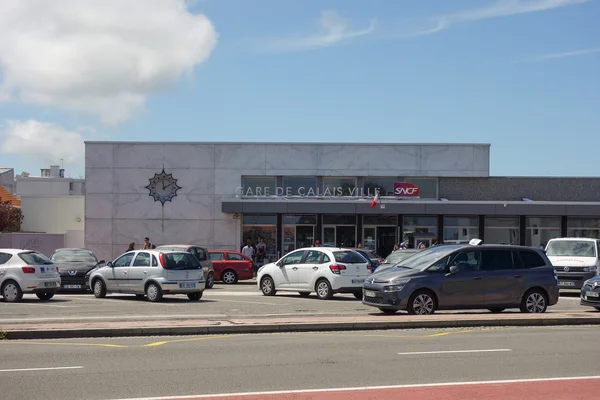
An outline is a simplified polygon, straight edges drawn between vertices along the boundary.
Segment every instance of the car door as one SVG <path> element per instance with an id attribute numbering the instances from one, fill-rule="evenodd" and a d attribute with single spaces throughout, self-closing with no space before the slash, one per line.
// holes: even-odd
<path id="1" fill-rule="evenodd" d="M 299 289 L 308 289 L 313 290 L 312 282 L 314 282 L 314 278 L 317 274 L 321 265 L 323 263 L 323 259 L 324 253 L 320 251 L 314 250 L 307 250 L 302 263 L 297 265 L 297 280 L 296 284 Z"/>
<path id="2" fill-rule="evenodd" d="M 440 307 L 451 307 L 462 308 L 472 306 L 478 306 L 483 303 L 485 290 L 480 268 L 481 252 L 478 250 L 467 250 L 438 261 L 435 265 L 429 268 L 427 272 L 436 271 L 443 271 L 438 277 L 441 281 L 440 289 L 439 302 Z M 453 274 L 448 273 L 450 266 L 455 266 L 459 269 Z"/>
<path id="3" fill-rule="evenodd" d="M 108 291 L 117 291 L 126 290 L 129 285 L 129 274 L 130 266 L 137 252 L 129 252 L 119 257 L 112 263 L 112 267 L 109 268 L 107 272 L 108 276 L 105 276 Z"/>
<path id="4" fill-rule="evenodd" d="M 211 251 L 209 254 L 209 258 L 210 258 L 212 263 L 215 275 L 215 280 L 221 280 L 221 277 L 226 265 L 225 257 L 225 253 L 223 252 L 217 252 Z"/>
<path id="5" fill-rule="evenodd" d="M 299 268 L 298 267 L 305 253 L 305 250 L 298 250 L 290 253 L 279 260 L 276 264 L 276 268 L 273 269 L 273 278 L 277 289 L 296 289 L 296 285 L 298 281 Z"/>
<path id="6" fill-rule="evenodd" d="M 485 293 L 483 306 L 506 305 L 516 304 L 514 294 L 519 286 L 519 279 L 522 279 L 522 273 L 514 269 L 513 252 L 509 249 L 482 249 L 481 275 L 483 280 Z"/>
<path id="7" fill-rule="evenodd" d="M 192 247 L 191 249 L 190 247 L 190 252 L 199 260 L 202 266 L 204 277 L 206 279 L 208 275 L 210 268 L 212 264 L 211 260 L 208 258 L 207 253 L 204 248 L 198 247 Z"/>
<path id="8" fill-rule="evenodd" d="M 134 259 L 131 267 L 129 271 L 129 281 L 127 287 L 127 291 L 132 291 L 138 293 L 144 293 L 144 286 L 147 278 L 151 273 L 150 269 L 151 265 L 151 255 L 147 252 L 139 252 Z"/>
<path id="9" fill-rule="evenodd" d="M 228 252 L 226 254 L 227 260 L 227 267 L 233 269 L 236 273 L 238 277 L 242 276 L 245 272 L 244 269 L 247 269 L 249 264 L 248 265 L 249 260 L 240 254 Z"/>

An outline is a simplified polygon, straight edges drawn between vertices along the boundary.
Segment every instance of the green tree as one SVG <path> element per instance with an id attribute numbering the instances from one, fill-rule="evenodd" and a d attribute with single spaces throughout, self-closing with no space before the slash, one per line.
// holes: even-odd
<path id="1" fill-rule="evenodd" d="M 17 232 L 21 230 L 21 225 L 23 218 L 22 212 L 20 208 L 12 206 L 9 201 L 0 201 L 0 232 Z"/>

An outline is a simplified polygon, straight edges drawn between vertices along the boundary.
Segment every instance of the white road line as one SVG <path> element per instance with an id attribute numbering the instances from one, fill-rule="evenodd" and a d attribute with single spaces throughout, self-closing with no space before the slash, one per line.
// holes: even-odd
<path id="1" fill-rule="evenodd" d="M 1 369 L 0 372 L 15 372 L 34 371 L 38 371 L 59 370 L 65 370 L 76 369 L 80 369 L 85 368 L 82 366 L 72 366 L 68 367 L 57 367 L 37 368 L 33 368 L 11 369 Z"/>
<path id="2" fill-rule="evenodd" d="M 443 354 L 466 353 L 473 353 L 496 352 L 509 352 L 513 349 L 482 349 L 480 350 L 467 350 L 445 351 L 438 351 L 416 352 L 410 352 L 396 353 L 399 355 L 412 355 Z"/>
<path id="3" fill-rule="evenodd" d="M 374 390 L 397 389 L 429 387 L 449 387 L 460 386 L 483 385 L 502 384 L 521 383 L 544 382 L 560 381 L 579 380 L 600 379 L 600 376 L 580 376 L 576 377 L 565 377 L 543 378 L 507 380 L 485 381 L 447 382 L 432 383 L 424 384 L 414 384 L 381 386 L 341 388 L 314 389 L 300 390 L 274 391 L 233 393 L 219 394 L 211 394 L 159 397 L 130 398 L 114 399 L 112 400 L 173 400 L 196 399 L 222 397 L 222 398 L 247 396 L 293 394 L 332 392 L 345 392 Z"/>

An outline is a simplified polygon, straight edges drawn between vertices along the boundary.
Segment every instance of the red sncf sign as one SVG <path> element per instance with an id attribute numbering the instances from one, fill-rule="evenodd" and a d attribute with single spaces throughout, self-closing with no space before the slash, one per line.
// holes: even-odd
<path id="1" fill-rule="evenodd" d="M 413 184 L 405 182 L 394 182 L 394 196 L 405 197 L 418 197 L 420 188 Z"/>

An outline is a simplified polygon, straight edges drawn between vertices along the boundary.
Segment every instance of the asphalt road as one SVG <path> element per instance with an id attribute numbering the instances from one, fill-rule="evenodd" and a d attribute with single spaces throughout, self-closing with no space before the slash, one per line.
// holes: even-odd
<path id="1" fill-rule="evenodd" d="M 0 341 L 0 388 L 2 400 L 41 399 L 114 399 L 254 392 L 405 385 L 545 378 L 600 376 L 600 349 L 597 345 L 598 327 L 499 328 L 436 331 L 430 330 L 349 332 L 339 333 L 268 334 L 189 337 L 163 337 L 30 341 Z M 576 399 L 585 394 L 595 398 L 600 386 L 599 379 L 561 386 L 554 382 L 553 393 L 566 388 L 580 387 L 569 397 L 544 397 Z M 540 398 L 527 396 L 534 389 L 522 389 L 521 398 Z M 362 399 L 384 398 L 364 392 Z M 459 399 L 447 395 L 452 392 L 444 389 L 445 399 Z M 318 398 L 299 395 L 285 399 Z M 330 393 L 327 398 L 339 398 Z"/>
<path id="2" fill-rule="evenodd" d="M 62 294 L 55 296 L 50 302 L 40 302 L 34 295 L 25 295 L 23 303 L 11 304 L 0 302 L 0 325 L 10 323 L 44 321 L 92 321 L 128 319 L 165 319 L 181 317 L 218 319 L 287 316 L 318 316 L 363 315 L 370 313 L 379 313 L 379 310 L 364 305 L 352 295 L 341 294 L 328 301 L 318 300 L 314 294 L 304 299 L 294 292 L 280 292 L 274 297 L 264 297 L 255 284 L 244 283 L 233 285 L 216 284 L 214 288 L 205 290 L 202 300 L 198 302 L 190 302 L 185 295 L 166 296 L 161 304 L 137 300 L 133 295 L 110 295 L 103 299 L 97 299 L 91 294 Z M 573 311 L 596 312 L 593 308 L 580 306 L 578 292 L 562 295 L 558 304 L 549 308 L 547 312 L 564 312 Z M 440 313 L 489 313 L 485 309 L 468 311 L 443 311 Z M 518 308 L 504 312 L 518 312 Z"/>

